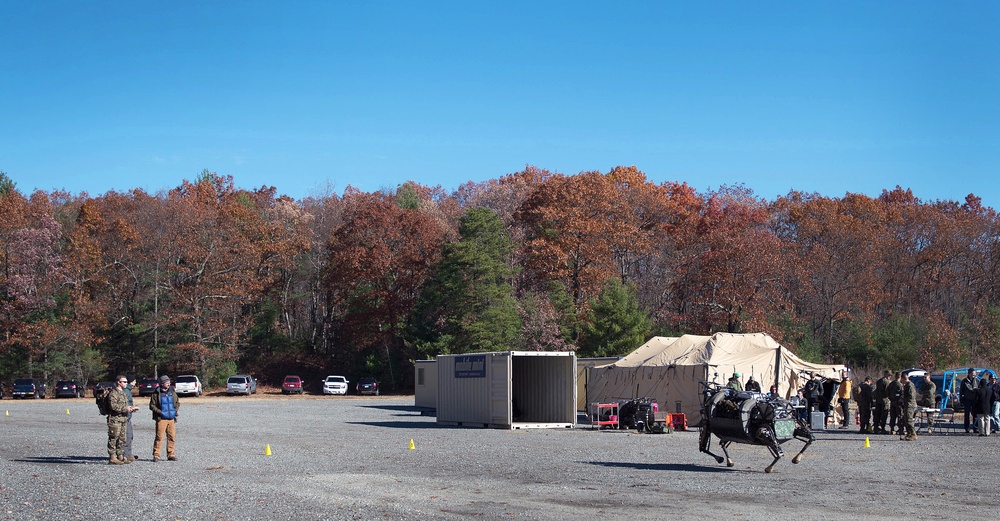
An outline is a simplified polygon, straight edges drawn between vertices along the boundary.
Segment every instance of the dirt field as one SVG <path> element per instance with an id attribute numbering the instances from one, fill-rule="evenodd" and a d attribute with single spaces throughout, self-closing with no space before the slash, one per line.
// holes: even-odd
<path id="1" fill-rule="evenodd" d="M 787 456 L 770 475 L 762 470 L 771 461 L 765 449 L 735 444 L 731 451 L 737 465 L 729 469 L 697 451 L 697 431 L 658 435 L 592 430 L 584 424 L 575 429 L 507 431 L 436 426 L 435 419 L 412 408 L 413 397 L 334 397 L 261 394 L 251 397 L 207 397 L 183 400 L 177 434 L 179 461 L 153 463 L 150 459 L 154 424 L 145 410 L 134 418 L 138 462 L 125 466 L 106 465 L 106 427 L 92 399 L 0 401 L 0 519 L 89 519 L 114 517 L 156 519 L 449 519 L 474 517 L 486 519 L 706 518 L 839 520 L 902 517 L 969 519 L 994 511 L 998 498 L 992 475 L 1000 457 L 1000 436 L 932 435 L 905 443 L 892 436 L 872 436 L 866 449 L 863 435 L 842 430 L 822 431 L 800 465 L 790 463 L 799 442 L 786 443 Z"/>

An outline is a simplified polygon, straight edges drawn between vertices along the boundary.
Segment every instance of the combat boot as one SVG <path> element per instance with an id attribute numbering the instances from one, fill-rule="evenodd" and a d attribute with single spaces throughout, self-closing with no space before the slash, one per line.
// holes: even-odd
<path id="1" fill-rule="evenodd" d="M 125 463 L 122 460 L 118 459 L 116 455 L 111 455 L 109 458 L 109 464 L 112 465 L 121 465 Z"/>
<path id="2" fill-rule="evenodd" d="M 123 456 L 121 456 L 117 459 L 123 464 L 128 464 L 132 463 L 132 462 L 131 458 L 126 458 Z"/>

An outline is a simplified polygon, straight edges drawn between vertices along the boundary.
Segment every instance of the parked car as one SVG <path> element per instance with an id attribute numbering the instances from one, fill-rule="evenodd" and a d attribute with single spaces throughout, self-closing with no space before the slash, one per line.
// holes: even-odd
<path id="1" fill-rule="evenodd" d="M 346 395 L 347 393 L 349 381 L 344 376 L 330 375 L 324 380 L 323 389 L 323 394 L 338 395 Z"/>
<path id="2" fill-rule="evenodd" d="M 257 387 L 257 383 L 256 379 L 249 375 L 234 375 L 228 378 L 226 391 L 227 395 L 244 394 L 248 396 L 256 393 Z"/>
<path id="3" fill-rule="evenodd" d="M 363 377 L 358 381 L 357 388 L 358 395 L 372 395 L 379 396 L 379 382 L 373 377 Z"/>
<path id="4" fill-rule="evenodd" d="M 74 380 L 61 380 L 56 382 L 55 395 L 56 398 L 81 398 L 86 395 L 85 388 Z"/>
<path id="5" fill-rule="evenodd" d="M 179 375 L 174 382 L 175 392 L 179 395 L 189 396 L 187 395 L 201 396 L 203 392 L 202 385 L 198 377 L 194 375 Z"/>
<path id="6" fill-rule="evenodd" d="M 36 379 L 30 378 L 19 378 L 14 380 L 12 391 L 12 398 L 27 398 L 31 397 L 36 398 L 45 398 L 45 384 Z"/>
<path id="7" fill-rule="evenodd" d="M 159 386 L 158 380 L 154 378 L 143 378 L 137 383 L 138 393 L 139 396 L 148 396 L 152 395 L 156 393 Z"/>
<path id="8" fill-rule="evenodd" d="M 100 382 L 95 385 L 93 389 L 93 395 L 96 397 L 100 389 L 107 388 L 111 388 L 113 389 L 116 385 L 116 383 L 111 381 L 106 381 L 104 382 Z"/>
<path id="9" fill-rule="evenodd" d="M 284 378 L 282 385 L 282 394 L 288 394 L 295 393 L 302 394 L 304 390 L 303 387 L 304 383 L 299 376 L 289 375 Z"/>

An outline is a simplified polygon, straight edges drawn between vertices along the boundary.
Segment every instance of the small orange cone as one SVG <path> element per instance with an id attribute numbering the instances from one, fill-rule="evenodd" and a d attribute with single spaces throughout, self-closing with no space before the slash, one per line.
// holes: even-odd
<path id="1" fill-rule="evenodd" d="M 409 445 L 409 449 L 411 450 L 415 450 L 415 445 L 413 439 L 411 439 Z"/>
<path id="2" fill-rule="evenodd" d="M 270 456 L 272 455 L 272 451 L 269 444 L 267 444 L 265 450 L 265 456 Z"/>
<path id="3" fill-rule="evenodd" d="M 869 438 L 867 435 L 865 439 L 864 446 L 865 448 L 869 448 L 871 447 Z"/>

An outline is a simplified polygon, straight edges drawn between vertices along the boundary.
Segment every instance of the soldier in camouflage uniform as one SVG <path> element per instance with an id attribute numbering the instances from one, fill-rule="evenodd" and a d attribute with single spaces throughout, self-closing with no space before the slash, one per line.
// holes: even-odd
<path id="1" fill-rule="evenodd" d="M 920 390 L 920 394 L 921 398 L 917 405 L 932 409 L 937 409 L 936 392 L 936 385 L 931 379 L 931 375 L 925 372 L 924 377 L 923 384 Z M 929 413 L 927 414 L 928 426 L 927 433 L 929 434 L 933 432 L 934 422 L 934 414 Z"/>
<path id="2" fill-rule="evenodd" d="M 887 388 L 887 393 L 890 401 L 889 414 L 889 434 L 903 434 L 902 422 L 900 420 L 902 409 L 902 390 L 904 378 L 901 373 L 897 372 L 891 378 Z"/>
<path id="3" fill-rule="evenodd" d="M 888 387 L 890 380 L 891 372 L 885 371 L 882 378 L 877 381 L 874 394 L 875 418 L 874 432 L 877 434 L 886 434 L 886 422 L 890 406 L 888 392 Z"/>
<path id="4" fill-rule="evenodd" d="M 901 405 L 900 410 L 901 414 L 900 431 L 903 435 L 900 439 L 907 441 L 916 441 L 917 437 L 914 423 L 917 405 L 917 391 L 915 385 L 909 378 L 903 376 L 900 378 L 901 390 Z"/>
<path id="5" fill-rule="evenodd" d="M 131 463 L 131 459 L 125 460 L 124 451 L 126 439 L 128 415 L 139 408 L 129 406 L 125 391 L 128 381 L 124 375 L 118 375 L 116 386 L 111 392 L 109 396 L 110 411 L 107 417 L 108 431 L 108 444 L 109 464 L 117 465 Z"/>

